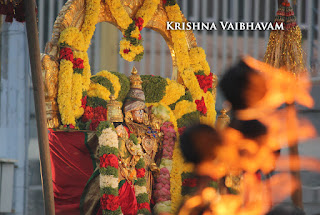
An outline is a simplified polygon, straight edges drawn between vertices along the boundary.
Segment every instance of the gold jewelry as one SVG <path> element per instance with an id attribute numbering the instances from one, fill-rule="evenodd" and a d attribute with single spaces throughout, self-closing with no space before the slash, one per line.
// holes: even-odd
<path id="1" fill-rule="evenodd" d="M 130 77 L 131 88 L 142 89 L 142 85 L 143 81 L 141 79 L 140 74 L 139 76 L 137 70 L 134 66 L 131 73 L 132 75 Z"/>
<path id="2" fill-rule="evenodd" d="M 107 105 L 107 120 L 113 123 L 116 122 L 123 122 L 123 114 L 121 108 L 121 103 L 117 101 L 116 100 L 114 95 L 110 95 L 110 100 Z"/>

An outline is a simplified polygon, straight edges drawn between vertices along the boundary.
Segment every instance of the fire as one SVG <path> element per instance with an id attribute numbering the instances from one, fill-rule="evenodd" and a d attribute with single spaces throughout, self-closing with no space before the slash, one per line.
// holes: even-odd
<path id="1" fill-rule="evenodd" d="M 276 169 L 283 172 L 296 171 L 303 169 L 320 172 L 320 162 L 313 158 L 295 156 L 279 157 L 276 151 L 282 148 L 297 145 L 299 141 L 308 139 L 316 136 L 316 131 L 310 122 L 304 119 L 300 120 L 297 116 L 297 112 L 294 104 L 298 104 L 311 108 L 314 104 L 313 100 L 309 93 L 311 88 L 311 84 L 306 74 L 302 74 L 298 77 L 289 72 L 282 69 L 276 69 L 262 62 L 256 60 L 248 56 L 244 61 L 247 65 L 256 70 L 262 77 L 251 77 L 252 84 L 246 94 L 246 98 L 250 105 L 248 109 L 235 112 L 236 117 L 241 120 L 258 120 L 267 127 L 267 132 L 256 138 L 247 138 L 240 132 L 232 128 L 227 128 L 221 132 L 225 144 L 218 149 L 217 157 L 213 165 L 207 165 L 205 164 L 199 168 L 199 172 L 211 172 L 212 177 L 219 178 L 237 172 L 242 174 L 242 181 L 239 195 L 220 195 L 210 188 L 204 189 L 200 195 L 189 199 L 186 203 L 190 206 L 199 206 L 209 199 L 211 199 L 209 214 L 222 215 L 262 215 L 269 211 L 274 203 L 278 203 L 282 201 L 296 190 L 300 184 L 290 173 L 280 173 L 273 176 L 267 180 L 262 181 L 256 177 L 255 172 L 260 171 L 267 174 Z M 277 192 L 272 192 L 272 190 L 277 190 Z"/>

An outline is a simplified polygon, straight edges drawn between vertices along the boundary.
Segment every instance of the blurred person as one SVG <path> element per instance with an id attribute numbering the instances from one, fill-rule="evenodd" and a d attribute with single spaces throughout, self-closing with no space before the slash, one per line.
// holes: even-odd
<path id="1" fill-rule="evenodd" d="M 217 194 L 222 187 L 216 183 L 216 186 L 212 186 L 213 182 L 217 182 L 220 176 L 214 171 L 215 167 L 214 161 L 217 155 L 217 150 L 222 144 L 222 139 L 218 132 L 213 128 L 207 125 L 200 124 L 194 125 L 186 129 L 180 139 L 180 145 L 182 153 L 186 161 L 195 164 L 195 173 L 197 180 L 197 184 L 195 192 L 191 195 L 192 197 L 185 202 L 181 208 L 179 213 L 180 215 L 187 214 L 209 214 L 213 211 L 211 211 L 210 203 L 214 202 L 213 199 L 218 196 Z M 188 203 L 193 202 L 194 198 L 199 204 L 194 205 Z"/>

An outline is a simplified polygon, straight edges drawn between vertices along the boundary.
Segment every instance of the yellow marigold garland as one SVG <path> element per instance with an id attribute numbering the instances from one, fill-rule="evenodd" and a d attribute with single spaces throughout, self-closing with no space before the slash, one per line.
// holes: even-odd
<path id="1" fill-rule="evenodd" d="M 108 0 L 106 1 L 114 18 L 116 19 L 118 26 L 120 26 L 121 29 L 127 29 L 132 22 L 132 20 L 129 16 L 127 12 L 123 6 L 120 0 Z"/>
<path id="2" fill-rule="evenodd" d="M 58 43 L 61 44 L 66 44 L 75 49 L 82 52 L 86 51 L 86 48 L 84 39 L 83 35 L 79 30 L 78 28 L 74 27 L 71 27 L 67 28 L 61 32 L 60 37 Z"/>
<path id="3" fill-rule="evenodd" d="M 166 105 L 170 105 L 174 103 L 179 100 L 181 96 L 185 95 L 185 87 L 177 82 L 169 79 L 166 79 L 166 80 L 168 84 L 166 87 L 166 93 L 161 102 L 162 103 Z"/>
<path id="4" fill-rule="evenodd" d="M 110 91 L 101 85 L 96 83 L 91 83 L 88 91 L 87 94 L 90 97 L 98 97 L 104 100 L 109 100 L 110 95 L 111 95 Z"/>
<path id="5" fill-rule="evenodd" d="M 120 43 L 120 49 L 119 54 L 126 60 L 130 62 L 134 61 L 137 55 L 144 52 L 144 47 L 141 45 L 135 46 L 130 43 L 130 41 L 126 40 L 121 40 Z M 125 51 L 126 50 L 130 50 L 130 52 L 123 54 Z"/>
<path id="6" fill-rule="evenodd" d="M 208 75 L 210 74 L 210 68 L 208 63 L 206 60 L 206 55 L 204 49 L 200 47 L 193 47 L 195 48 L 191 48 L 189 52 L 190 58 L 190 62 L 193 69 L 195 71 L 203 70 L 207 76 Z"/>
<path id="7" fill-rule="evenodd" d="M 144 20 L 143 27 L 145 27 L 152 18 L 157 9 L 160 2 L 160 0 L 145 0 L 142 6 L 138 11 L 136 15 L 136 18 L 140 17 Z"/>
<path id="8" fill-rule="evenodd" d="M 84 22 L 81 28 L 81 33 L 82 31 L 85 43 L 86 44 L 84 44 L 86 48 L 84 49 L 86 50 L 89 48 L 90 42 L 95 30 L 95 25 L 96 25 L 98 21 L 98 17 L 100 12 L 100 0 L 86 0 L 86 4 L 85 17 Z"/>
<path id="9" fill-rule="evenodd" d="M 75 119 L 74 115 L 71 101 L 72 85 L 73 67 L 73 63 L 72 62 L 68 60 L 62 59 L 60 63 L 59 79 L 58 96 L 58 101 L 59 109 L 61 116 L 61 120 L 64 125 L 68 125 L 70 124 L 75 125 Z"/>
<path id="10" fill-rule="evenodd" d="M 97 75 L 97 76 L 101 76 L 107 78 L 112 84 L 115 92 L 114 95 L 116 99 L 118 98 L 120 90 L 121 90 L 121 84 L 119 80 L 118 76 L 115 75 L 105 70 L 98 72 Z"/>
<path id="11" fill-rule="evenodd" d="M 185 100 L 178 102 L 176 106 L 174 111 L 173 111 L 175 115 L 176 119 L 179 119 L 186 114 L 191 113 L 197 110 L 196 104 L 193 102 Z"/>
<path id="12" fill-rule="evenodd" d="M 74 113 L 75 119 L 76 119 L 80 118 L 83 114 L 84 113 L 84 109 L 80 106 L 82 106 L 82 100 L 81 102 L 82 96 L 82 75 L 78 73 L 74 73 L 72 79 L 72 89 L 71 100 L 72 108 Z"/>

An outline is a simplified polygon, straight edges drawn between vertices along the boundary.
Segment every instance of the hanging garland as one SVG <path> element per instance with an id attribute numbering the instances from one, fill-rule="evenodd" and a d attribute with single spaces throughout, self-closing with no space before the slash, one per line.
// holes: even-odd
<path id="1" fill-rule="evenodd" d="M 159 176 L 155 178 L 155 182 L 154 196 L 155 204 L 154 208 L 155 214 L 167 213 L 171 213 L 171 204 L 170 181 L 170 175 L 172 168 L 172 161 L 173 153 L 175 145 L 177 138 L 176 132 L 174 126 L 171 122 L 166 122 L 161 126 L 161 131 L 164 133 L 163 150 L 162 156 L 160 164 L 160 172 Z"/>
<path id="2" fill-rule="evenodd" d="M 107 122 L 101 122 L 97 130 L 98 130 L 97 134 L 99 142 L 99 147 L 100 169 L 99 168 L 100 176 L 100 192 L 101 196 L 100 200 L 100 204 L 104 215 L 115 215 L 122 214 L 119 200 L 118 181 L 118 170 L 119 166 L 118 153 L 118 137 L 114 127 L 111 123 Z"/>
<path id="3" fill-rule="evenodd" d="M 59 79 L 58 100 L 59 110 L 61 117 L 62 125 L 74 127 L 76 123 L 76 119 L 80 118 L 84 114 L 84 109 L 82 97 L 83 93 L 87 91 L 89 87 L 91 74 L 88 56 L 86 52 L 88 48 L 95 29 L 95 25 L 98 21 L 98 16 L 100 12 L 100 0 L 87 0 L 87 5 L 85 13 L 85 18 L 81 30 L 74 27 L 70 27 L 61 32 L 58 43 L 60 46 L 60 51 L 59 56 L 60 62 Z"/>
<path id="4" fill-rule="evenodd" d="M 120 49 L 119 54 L 126 60 L 130 62 L 135 61 L 139 61 L 143 58 L 144 52 L 144 48 L 142 44 L 142 40 L 141 31 L 151 19 L 156 11 L 159 4 L 161 0 L 145 0 L 142 6 L 138 11 L 133 21 L 129 16 L 122 4 L 120 0 L 107 0 L 110 10 L 113 16 L 116 20 L 118 25 L 123 29 L 123 33 L 124 37 L 120 42 Z"/>

